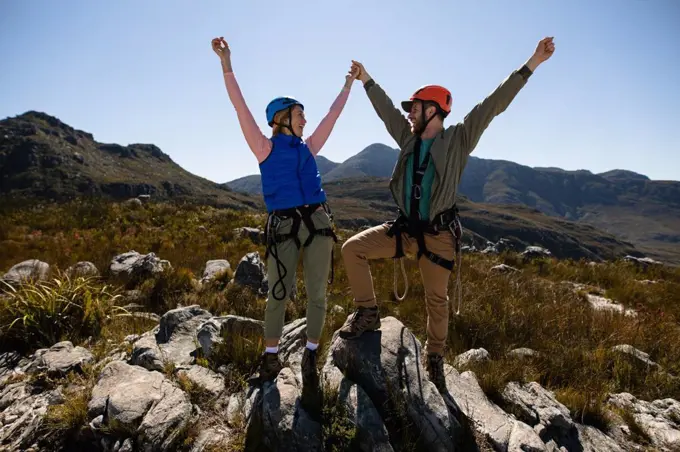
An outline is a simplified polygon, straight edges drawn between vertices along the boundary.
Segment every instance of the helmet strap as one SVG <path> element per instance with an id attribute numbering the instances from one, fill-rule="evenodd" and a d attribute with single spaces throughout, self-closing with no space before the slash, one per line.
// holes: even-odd
<path id="1" fill-rule="evenodd" d="M 425 110 L 430 106 L 425 103 L 427 102 L 421 101 L 421 121 L 422 125 L 420 129 L 416 131 L 416 135 L 420 136 L 423 134 L 426 129 L 430 121 L 435 117 L 437 113 L 433 114 L 430 118 L 426 120 L 425 117 Z"/>
<path id="2" fill-rule="evenodd" d="M 288 113 L 289 111 L 288 120 L 289 124 L 282 124 L 275 122 L 272 123 L 282 128 L 287 128 L 293 136 L 297 137 L 298 138 L 302 138 L 298 136 L 297 136 L 294 131 L 292 127 L 292 114 L 293 107 L 291 106 L 292 107 L 288 107 Z"/>

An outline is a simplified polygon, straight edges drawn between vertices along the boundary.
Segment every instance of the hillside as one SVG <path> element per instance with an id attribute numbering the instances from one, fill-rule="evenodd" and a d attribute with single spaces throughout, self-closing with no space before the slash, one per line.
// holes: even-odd
<path id="1" fill-rule="evenodd" d="M 122 145 L 97 142 L 91 134 L 74 128 L 47 114 L 34 112 L 0 121 L 0 193 L 5 199 L 2 204 L 23 206 L 27 200 L 65 200 L 92 196 L 123 200 L 142 194 L 151 194 L 154 201 L 168 200 L 241 209 L 265 210 L 261 196 L 238 192 L 187 172 L 153 144 Z M 627 242 L 591 227 L 575 225 L 561 219 L 538 214 L 536 210 L 516 206 L 511 208 L 460 201 L 468 239 L 474 241 L 478 247 L 484 247 L 487 240 L 495 241 L 502 237 L 511 238 L 524 245 L 542 245 L 548 247 L 556 256 L 595 259 L 619 257 L 627 254 L 640 255 L 640 251 Z M 385 177 L 391 172 L 397 152 L 383 145 L 373 145 L 340 165 L 319 156 L 319 167 L 324 176 L 336 221 L 339 227 L 359 227 L 393 219 L 395 211 Z M 240 180 L 259 188 L 259 178 L 248 177 Z M 376 173 L 383 177 L 375 178 L 361 176 L 368 173 Z M 360 176 L 348 178 L 352 173 Z M 655 255 L 647 249 L 643 252 Z"/>
<path id="2" fill-rule="evenodd" d="M 237 193 L 208 180 L 187 172 L 153 144 L 131 144 L 127 146 L 97 142 L 90 133 L 75 129 L 52 116 L 40 112 L 30 111 L 21 115 L 0 120 L 0 195 L 11 195 L 11 199 L 32 198 L 64 200 L 84 195 L 101 195 L 115 199 L 124 199 L 148 193 L 156 199 L 168 199 L 194 201 L 199 200 L 203 203 L 235 208 L 254 207 L 260 205 L 250 197 Z"/>
<path id="3" fill-rule="evenodd" d="M 569 171 L 558 168 L 534 168 L 508 161 L 484 159 L 471 156 L 461 181 L 460 194 L 477 203 L 526 206 L 552 216 L 593 226 L 634 245 L 645 254 L 667 262 L 680 263 L 680 181 L 652 181 L 647 176 L 626 170 L 612 170 L 598 175 L 586 170 Z M 359 153 L 339 165 L 324 177 L 325 182 L 345 180 L 347 193 L 355 193 L 361 198 L 367 196 L 351 186 L 350 180 L 357 177 L 370 176 L 388 179 L 397 160 L 398 151 L 382 144 L 372 144 Z M 336 189 L 335 196 L 342 193 L 343 189 Z"/>

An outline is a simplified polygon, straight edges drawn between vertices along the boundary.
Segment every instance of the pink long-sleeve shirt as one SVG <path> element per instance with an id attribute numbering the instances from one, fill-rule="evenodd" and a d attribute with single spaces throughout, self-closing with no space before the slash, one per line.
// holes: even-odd
<path id="1" fill-rule="evenodd" d="M 239 123 L 247 143 L 260 164 L 271 153 L 272 143 L 261 131 L 247 106 L 233 72 L 224 72 L 224 80 L 229 97 L 236 111 Z M 333 103 L 330 109 L 314 131 L 305 141 L 312 154 L 316 156 L 327 140 L 334 126 L 348 99 L 350 88 L 343 86 L 343 88 Z"/>

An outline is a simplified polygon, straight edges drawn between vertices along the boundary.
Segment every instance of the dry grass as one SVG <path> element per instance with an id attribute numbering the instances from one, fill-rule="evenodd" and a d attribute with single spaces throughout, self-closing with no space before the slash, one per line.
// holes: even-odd
<path id="1" fill-rule="evenodd" d="M 578 420 L 600 426 L 607 424 L 601 405 L 606 393 L 627 391 L 644 400 L 665 397 L 680 399 L 680 381 L 610 350 L 613 345 L 628 344 L 645 351 L 670 374 L 680 375 L 680 304 L 680 270 L 666 267 L 643 270 L 619 261 L 594 265 L 584 262 L 545 260 L 541 263 L 523 261 L 515 255 L 486 256 L 465 254 L 462 267 L 463 299 L 461 315 L 451 317 L 447 348 L 448 360 L 468 349 L 482 347 L 489 351 L 492 361 L 473 367 L 485 392 L 496 401 L 508 381 L 535 381 L 552 390 Z M 3 236 L 0 268 L 6 269 L 24 259 L 37 258 L 64 268 L 80 260 L 91 260 L 104 272 L 112 256 L 133 249 L 142 252 L 153 251 L 172 262 L 174 271 L 140 285 L 149 309 L 159 313 L 177 304 L 199 304 L 217 315 L 234 314 L 263 319 L 266 300 L 246 288 L 222 284 L 197 292 L 192 281 L 200 277 L 207 259 L 227 258 L 234 269 L 243 255 L 256 249 L 263 257 L 264 247 L 233 236 L 232 229 L 242 226 L 262 227 L 265 217 L 203 207 L 180 209 L 153 203 L 131 212 L 116 204 L 107 206 L 74 204 L 70 206 L 12 213 L 2 219 Z M 426 320 L 424 293 L 416 263 L 411 258 L 405 262 L 410 286 L 408 299 L 396 303 L 392 294 L 393 264 L 390 260 L 372 262 L 371 267 L 382 316 L 393 315 L 406 324 L 424 344 Z M 340 252 L 341 241 L 335 252 L 335 280 L 328 290 L 328 312 L 320 351 L 322 364 L 330 337 L 353 308 Z M 234 363 L 239 379 L 252 372 L 263 344 L 255 338 L 237 348 L 220 350 L 209 364 L 212 368 L 222 363 Z M 636 318 L 593 310 L 585 298 L 562 281 L 585 283 L 601 289 L 604 294 L 639 312 Z M 306 295 L 302 281 L 304 269 L 298 265 L 298 298 L 287 305 L 286 322 L 305 315 Z M 540 353 L 532 359 L 510 358 L 507 353 L 517 347 L 529 347 Z M 493 274 L 489 269 L 500 262 L 520 268 L 521 272 L 508 275 Z M 336 304 L 345 310 L 339 315 L 332 310 Z M 453 299 L 455 279 L 451 278 L 450 295 Z M 643 284 L 641 280 L 655 280 L 656 284 Z M 105 329 L 115 325 L 105 320 Z"/>

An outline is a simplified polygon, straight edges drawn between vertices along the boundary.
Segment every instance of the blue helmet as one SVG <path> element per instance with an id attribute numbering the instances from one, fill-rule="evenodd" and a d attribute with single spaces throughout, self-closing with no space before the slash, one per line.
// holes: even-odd
<path id="1" fill-rule="evenodd" d="M 298 105 L 304 110 L 303 104 L 293 98 L 284 96 L 285 97 L 278 97 L 274 99 L 267 105 L 266 110 L 267 123 L 272 126 L 274 117 L 276 113 L 282 110 Z"/>

